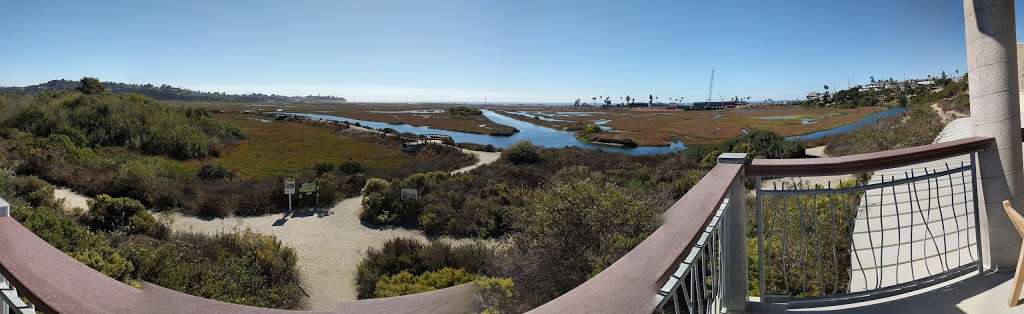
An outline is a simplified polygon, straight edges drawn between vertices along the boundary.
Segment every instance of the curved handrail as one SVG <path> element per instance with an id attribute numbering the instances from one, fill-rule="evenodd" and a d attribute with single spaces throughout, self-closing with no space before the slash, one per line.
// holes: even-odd
<path id="1" fill-rule="evenodd" d="M 755 159 L 746 167 L 746 174 L 750 176 L 817 176 L 843 174 L 872 171 L 903 166 L 941 159 L 983 150 L 995 141 L 990 137 L 970 137 L 952 141 L 887 151 L 838 157 L 820 158 L 782 159 Z"/>
<path id="2" fill-rule="evenodd" d="M 631 251 L 594 277 L 559 297 L 535 309 L 530 313 L 652 313 L 660 300 L 656 298 L 658 290 L 695 242 L 728 192 L 731 184 L 742 171 L 744 165 L 720 163 L 711 170 L 687 193 L 662 215 L 663 224 Z"/>
<path id="3" fill-rule="evenodd" d="M 194 296 L 147 283 L 138 289 L 111 278 L 82 264 L 55 248 L 10 217 L 0 217 L 0 270 L 18 289 L 19 293 L 27 298 L 41 311 L 47 313 L 456 313 L 479 312 L 480 307 L 477 301 L 473 283 L 424 293 L 390 298 L 353 301 L 340 304 L 330 311 L 318 312 L 282 310 L 239 305 Z"/>

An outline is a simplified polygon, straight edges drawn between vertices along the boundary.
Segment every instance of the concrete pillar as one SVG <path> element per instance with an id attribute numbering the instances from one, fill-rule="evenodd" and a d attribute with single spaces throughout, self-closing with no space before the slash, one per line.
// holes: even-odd
<path id="1" fill-rule="evenodd" d="M 744 184 L 744 177 L 742 171 L 731 183 L 727 197 L 729 202 L 723 214 L 721 223 L 722 241 L 721 245 L 722 251 L 722 304 L 726 311 L 732 313 L 745 312 L 747 308 L 748 292 L 748 261 L 745 226 L 746 218 L 746 192 Z M 747 153 L 723 153 L 718 158 L 718 163 L 743 164 L 747 163 Z"/>
<path id="2" fill-rule="evenodd" d="M 1017 74 L 1017 59 L 1014 8 L 1014 0 L 964 0 L 967 59 L 972 122 L 975 135 L 992 137 L 996 140 L 993 146 L 979 153 L 981 193 L 984 207 L 982 215 L 987 223 L 983 223 L 983 237 L 982 242 L 986 263 L 992 267 L 1005 270 L 1014 269 L 1020 246 L 1020 240 L 1001 207 L 1002 200 L 1010 200 L 1017 209 L 1024 208 L 1024 178 L 1021 139 L 1021 128 Z"/>
<path id="3" fill-rule="evenodd" d="M 1018 81 L 1019 103 L 1024 103 L 1024 87 L 1021 85 L 1024 84 L 1024 78 L 1020 77 L 1024 74 L 1024 43 L 1017 43 L 1017 65 Z M 1024 107 L 1022 107 L 1020 112 L 1024 112 Z"/>
<path id="4" fill-rule="evenodd" d="M 0 199 L 0 218 L 5 217 L 10 217 L 11 206 L 8 202 L 1 198 Z"/>

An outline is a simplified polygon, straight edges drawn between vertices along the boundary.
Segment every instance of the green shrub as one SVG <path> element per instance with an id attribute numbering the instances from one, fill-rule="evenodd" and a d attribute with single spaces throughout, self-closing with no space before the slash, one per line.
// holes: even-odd
<path id="1" fill-rule="evenodd" d="M 621 188 L 613 184 L 602 174 L 583 167 L 571 167 L 558 172 L 550 183 L 530 195 L 527 206 L 515 209 L 514 216 L 514 227 L 519 232 L 512 234 L 509 264 L 515 268 L 507 274 L 514 279 L 523 304 L 535 306 L 552 299 L 574 288 L 612 263 L 641 241 L 659 225 L 658 217 L 663 209 L 646 192 Z"/>
<path id="2" fill-rule="evenodd" d="M 800 158 L 805 156 L 805 149 L 801 142 L 787 140 L 783 137 L 770 131 L 760 130 L 756 130 L 728 141 L 723 144 L 723 151 L 730 152 L 740 152 L 748 154 L 750 158 L 766 158 L 771 159 Z"/>
<path id="3" fill-rule="evenodd" d="M 540 161 L 540 157 L 538 153 L 538 149 L 532 142 L 526 141 L 521 141 L 512 145 L 501 153 L 501 158 L 513 164 L 525 164 L 534 163 Z"/>
<path id="4" fill-rule="evenodd" d="M 204 180 L 210 180 L 233 179 L 237 175 L 226 168 L 220 165 L 212 164 L 204 164 L 197 172 L 196 176 Z"/>
<path id="5" fill-rule="evenodd" d="M 360 163 L 353 161 L 345 161 L 337 167 L 339 171 L 344 174 L 351 175 L 363 172 L 365 171 L 364 167 Z"/>
<path id="6" fill-rule="evenodd" d="M 425 244 L 414 239 L 404 238 L 399 238 L 386 241 L 381 248 L 369 250 L 359 265 L 356 278 L 357 288 L 359 298 L 371 298 L 376 295 L 377 283 L 385 276 L 391 276 L 404 272 L 414 276 L 427 272 L 440 270 L 444 268 L 463 269 L 466 273 L 487 275 L 492 272 L 496 261 L 495 253 L 491 249 L 479 244 L 470 244 L 455 246 L 440 242 L 432 242 Z"/>
<path id="7" fill-rule="evenodd" d="M 48 183 L 34 176 L 19 176 L 12 178 L 12 194 L 17 196 L 32 206 L 40 206 L 55 207 L 57 204 L 53 197 L 54 187 Z"/>
<path id="8" fill-rule="evenodd" d="M 16 102 L 7 118 L 2 121 L 2 126 L 19 129 L 39 137 L 48 137 L 54 134 L 64 135 L 77 145 L 87 144 L 94 147 L 122 147 L 155 155 L 163 155 L 179 159 L 188 159 L 217 155 L 222 148 L 244 138 L 245 134 L 235 126 L 220 121 L 208 115 L 196 114 L 196 110 L 182 110 L 171 108 L 142 96 L 96 92 L 91 89 L 85 93 L 68 91 L 39 94 L 26 101 Z"/>
<path id="9" fill-rule="evenodd" d="M 516 309 L 515 298 L 516 298 L 514 282 L 509 278 L 481 277 L 476 280 L 478 301 L 485 310 L 481 313 L 490 314 L 513 313 L 524 312 L 528 309 Z"/>
<path id="10" fill-rule="evenodd" d="M 167 288 L 221 301 L 260 307 L 291 309 L 301 308 L 303 301 L 303 293 L 300 287 L 296 267 L 297 258 L 294 250 L 281 244 L 276 238 L 247 231 L 239 233 L 229 233 L 210 236 L 199 234 L 181 233 L 173 235 L 166 241 L 158 241 L 148 238 L 131 238 L 122 248 L 126 255 L 137 267 L 136 273 L 138 278 Z"/>
<path id="11" fill-rule="evenodd" d="M 477 108 L 473 108 L 462 106 L 454 107 L 448 109 L 448 113 L 455 115 L 461 115 L 465 116 L 476 115 L 482 115 L 482 111 Z"/>
<path id="12" fill-rule="evenodd" d="M 78 90 L 86 94 L 94 95 L 101 94 L 106 90 L 105 87 L 98 79 L 90 77 L 83 77 L 80 81 L 79 85 Z"/>
<path id="13" fill-rule="evenodd" d="M 12 214 L 22 225 L 53 246 L 86 265 L 111 277 L 120 280 L 125 280 L 129 278 L 134 268 L 133 264 L 112 247 L 109 239 L 101 233 L 93 233 L 56 209 L 39 207 L 35 208 L 25 207 L 18 207 L 13 210 Z"/>
<path id="14" fill-rule="evenodd" d="M 123 231 L 130 234 L 146 232 L 156 224 L 155 220 L 152 216 L 139 201 L 128 198 L 114 198 L 104 194 L 98 196 L 94 199 L 89 201 L 89 210 L 82 218 L 83 223 L 95 230 L 108 231 Z"/>
<path id="15" fill-rule="evenodd" d="M 427 271 L 417 276 L 405 271 L 399 272 L 398 274 L 382 276 L 375 286 L 374 297 L 379 298 L 391 297 L 412 294 L 436 290 L 474 281 L 478 276 L 468 273 L 462 269 L 454 269 L 446 267 L 435 271 Z"/>

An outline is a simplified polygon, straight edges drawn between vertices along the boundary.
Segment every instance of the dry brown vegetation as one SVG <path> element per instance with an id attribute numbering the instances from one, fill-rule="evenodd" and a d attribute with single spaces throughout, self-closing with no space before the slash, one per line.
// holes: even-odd
<path id="1" fill-rule="evenodd" d="M 273 111 L 279 109 L 290 112 L 306 112 L 341 116 L 349 118 L 395 124 L 408 124 L 418 126 L 429 126 L 433 128 L 481 134 L 502 135 L 510 135 L 518 131 L 515 128 L 496 123 L 482 115 L 453 114 L 447 110 L 458 106 L 447 104 L 370 104 L 348 103 L 315 104 L 301 103 L 249 103 L 227 102 L 201 102 L 175 101 L 167 103 L 184 107 L 201 107 L 213 110 L 234 111 L 252 110 L 257 111 Z"/>
<path id="2" fill-rule="evenodd" d="M 671 141 L 682 139 L 687 145 L 700 144 L 712 144 L 741 135 L 743 129 L 752 130 L 768 130 L 784 136 L 800 135 L 828 129 L 855 122 L 872 113 L 883 110 L 883 107 L 862 107 L 849 109 L 793 107 L 773 106 L 769 107 L 732 109 L 721 111 L 686 111 L 666 109 L 617 109 L 546 107 L 500 107 L 494 109 L 511 117 L 534 123 L 543 120 L 507 113 L 511 111 L 525 111 L 531 114 L 546 115 L 559 112 L 586 112 L 586 115 L 563 115 L 556 117 L 559 121 L 544 121 L 542 125 L 569 130 L 582 130 L 582 127 L 600 120 L 610 120 L 606 125 L 619 132 L 601 132 L 586 135 L 591 139 L 602 140 L 606 139 L 617 140 L 628 138 L 643 146 L 667 145 Z M 804 118 L 815 119 L 816 123 L 806 124 L 800 123 Z"/>

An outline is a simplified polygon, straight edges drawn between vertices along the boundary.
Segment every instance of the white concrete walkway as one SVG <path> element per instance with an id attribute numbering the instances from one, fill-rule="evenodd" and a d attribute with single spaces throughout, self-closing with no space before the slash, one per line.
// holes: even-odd
<path id="1" fill-rule="evenodd" d="M 974 207 L 970 172 L 959 172 L 951 175 L 878 189 L 867 190 L 860 203 L 852 237 L 851 262 L 852 266 L 850 292 L 870 290 L 920 279 L 968 264 L 978 259 L 974 228 Z M 970 164 L 970 156 L 964 155 L 950 158 L 875 172 L 870 180 L 871 184 L 922 176 L 928 173 L 953 169 Z M 935 140 L 943 142 L 969 137 L 971 125 L 969 119 L 962 118 L 948 124 Z"/>

